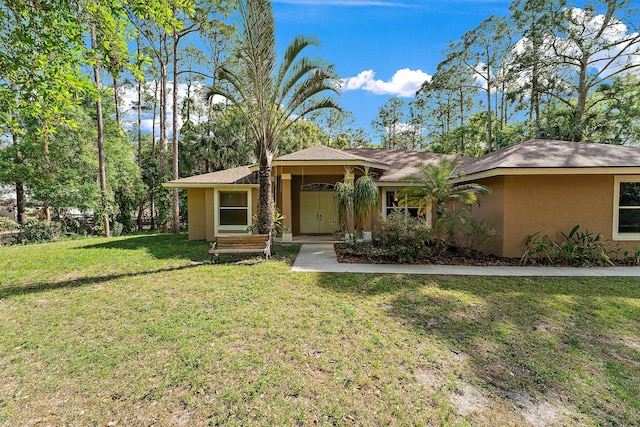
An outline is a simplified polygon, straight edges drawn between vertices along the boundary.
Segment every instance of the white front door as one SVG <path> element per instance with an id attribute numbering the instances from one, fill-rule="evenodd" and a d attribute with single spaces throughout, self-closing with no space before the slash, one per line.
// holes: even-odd
<path id="1" fill-rule="evenodd" d="M 302 191 L 300 194 L 300 234 L 325 234 L 330 233 L 334 230 L 337 219 L 337 210 L 335 206 L 332 191 Z"/>

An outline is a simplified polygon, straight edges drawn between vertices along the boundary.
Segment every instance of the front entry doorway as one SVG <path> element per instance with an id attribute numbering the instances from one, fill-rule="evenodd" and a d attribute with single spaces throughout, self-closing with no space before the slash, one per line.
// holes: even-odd
<path id="1" fill-rule="evenodd" d="M 334 195 L 333 191 L 300 191 L 300 234 L 325 234 L 333 232 L 336 227 L 337 221 L 337 209 L 334 202 Z"/>

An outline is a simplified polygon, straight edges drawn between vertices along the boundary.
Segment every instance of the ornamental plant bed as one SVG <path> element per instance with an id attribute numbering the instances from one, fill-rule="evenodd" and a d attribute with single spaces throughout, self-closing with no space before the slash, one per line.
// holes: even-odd
<path id="1" fill-rule="evenodd" d="M 411 262 L 400 262 L 388 256 L 385 256 L 380 249 L 370 246 L 364 251 L 359 250 L 343 243 L 336 243 L 334 246 L 338 263 L 381 264 L 411 264 L 434 265 L 453 265 L 476 266 L 523 266 L 520 258 L 508 258 L 500 257 L 475 251 L 469 251 L 465 253 L 458 251 L 454 248 L 440 253 L 431 253 L 423 257 L 415 259 Z M 597 265 L 583 264 L 579 265 L 562 263 L 556 263 L 552 264 L 540 262 L 529 264 L 529 266 L 564 267 L 605 267 L 609 265 Z M 638 264 L 634 258 L 627 257 L 622 259 L 612 259 L 613 266 L 637 266 Z"/>
<path id="2" fill-rule="evenodd" d="M 357 248 L 351 247 L 342 243 L 334 244 L 337 257 L 337 261 L 341 263 L 385 264 L 412 264 L 455 265 L 482 266 L 516 266 L 520 265 L 520 260 L 516 258 L 506 258 L 485 254 L 475 251 L 469 251 L 465 253 L 453 249 L 447 250 L 437 253 L 431 253 L 423 257 L 414 260 L 410 263 L 408 262 L 402 263 L 390 257 L 383 255 L 379 249 L 371 246 L 366 246 L 366 251 L 362 251 Z"/>

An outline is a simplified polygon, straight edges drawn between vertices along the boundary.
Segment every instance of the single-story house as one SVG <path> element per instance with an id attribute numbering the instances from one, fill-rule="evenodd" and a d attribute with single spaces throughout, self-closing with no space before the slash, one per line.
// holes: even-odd
<path id="1" fill-rule="evenodd" d="M 568 232 L 576 225 L 620 243 L 623 248 L 640 247 L 640 148 L 536 139 L 511 146 L 474 159 L 459 158 L 462 168 L 459 182 L 474 182 L 488 186 L 493 191 L 472 208 L 471 215 L 478 219 L 484 219 L 500 233 L 488 249 L 495 255 L 518 258 L 523 254 L 525 237 L 539 231 L 553 238 L 558 237 L 560 231 Z M 418 163 L 437 163 L 443 155 L 399 149 L 350 149 L 340 150 L 323 146 L 316 146 L 278 157 L 272 163 L 273 185 L 276 205 L 285 217 L 284 224 L 290 228 L 290 233 L 283 236 L 283 241 L 290 241 L 294 236 L 329 234 L 336 228 L 337 221 L 333 193 L 334 185 L 344 178 L 345 169 L 351 169 L 357 178 L 367 167 L 373 172 L 379 188 L 379 204 L 376 212 L 365 226 L 365 233 L 374 232 L 379 219 L 398 209 L 412 210 L 398 206 L 397 193 L 408 185 L 406 178 L 415 175 Z M 257 165 L 241 167 L 170 181 L 164 187 L 187 189 L 188 199 L 188 230 L 190 240 L 213 240 L 219 234 L 243 233 L 257 211 L 258 190 Z"/>

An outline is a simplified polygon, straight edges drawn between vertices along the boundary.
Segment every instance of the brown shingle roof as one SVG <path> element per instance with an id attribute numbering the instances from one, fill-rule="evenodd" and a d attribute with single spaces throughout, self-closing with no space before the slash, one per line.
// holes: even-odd
<path id="1" fill-rule="evenodd" d="M 629 147 L 614 145 L 574 142 L 550 140 L 533 139 L 485 155 L 477 159 L 473 159 L 465 163 L 463 172 L 468 175 L 501 168 L 584 168 L 607 167 L 640 167 L 640 149 L 633 147 Z"/>
<path id="2" fill-rule="evenodd" d="M 424 152 L 402 149 L 346 149 L 347 152 L 375 161 L 383 161 L 390 166 L 379 178 L 378 182 L 397 182 L 408 177 L 412 177 L 418 175 L 418 170 L 414 167 L 420 164 L 435 164 L 445 155 L 428 152 Z M 453 156 L 446 156 L 452 159 L 456 158 L 466 160 L 466 158 Z"/>
<path id="3" fill-rule="evenodd" d="M 222 184 L 256 184 L 258 181 L 256 172 L 251 172 L 249 166 L 242 166 L 240 167 L 208 173 L 180 179 L 167 182 L 165 185 L 168 187 L 180 187 L 180 185 L 199 185 Z"/>
<path id="4" fill-rule="evenodd" d="M 640 167 L 640 149 L 636 147 L 534 139 L 493 152 L 476 159 L 457 157 L 461 162 L 463 175 L 471 175 L 498 169 L 557 168 L 575 168 Z M 414 176 L 417 172 L 415 166 L 422 163 L 431 164 L 438 162 L 442 158 L 442 154 L 399 149 L 388 150 L 382 149 L 354 149 L 340 150 L 324 146 L 316 146 L 279 157 L 274 160 L 295 162 L 316 161 L 342 161 L 346 164 L 361 162 L 369 163 L 383 170 L 378 182 L 399 182 L 404 178 Z M 164 185 L 168 187 L 192 186 L 218 184 L 257 184 L 257 173 L 250 170 L 256 166 L 243 166 L 236 168 L 170 181 Z"/>
<path id="5" fill-rule="evenodd" d="M 296 152 L 281 156 L 276 158 L 275 161 L 370 161 L 373 159 L 360 156 L 355 153 L 351 153 L 350 150 L 341 150 L 321 145 L 317 145 Z M 376 160 L 378 163 L 387 164 L 384 161 Z"/>

